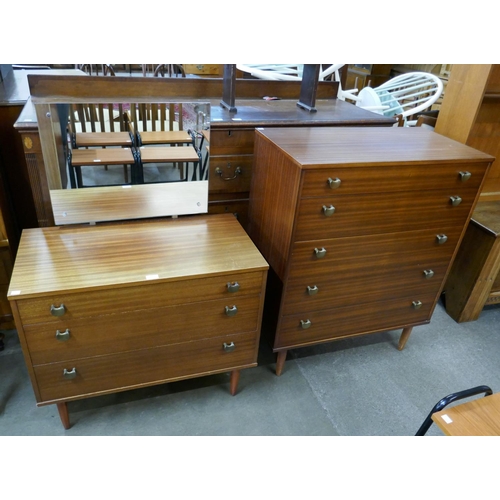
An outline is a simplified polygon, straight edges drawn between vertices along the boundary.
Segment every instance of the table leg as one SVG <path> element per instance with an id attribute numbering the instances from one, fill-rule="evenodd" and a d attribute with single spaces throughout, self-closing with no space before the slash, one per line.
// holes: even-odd
<path id="1" fill-rule="evenodd" d="M 403 350 L 409 338 L 412 331 L 413 327 L 408 327 L 404 329 L 403 330 L 399 341 L 398 350 Z"/>
<path id="2" fill-rule="evenodd" d="M 57 407 L 62 424 L 65 429 L 69 429 L 70 427 L 69 414 L 67 406 L 67 403 L 57 403 Z"/>
<path id="3" fill-rule="evenodd" d="M 234 370 L 231 372 L 230 383 L 230 393 L 233 397 L 236 394 L 240 376 L 240 370 Z"/>
<path id="4" fill-rule="evenodd" d="M 284 351 L 279 351 L 277 356 L 276 371 L 276 376 L 280 376 L 283 370 L 287 354 L 287 350 L 282 350 Z"/>

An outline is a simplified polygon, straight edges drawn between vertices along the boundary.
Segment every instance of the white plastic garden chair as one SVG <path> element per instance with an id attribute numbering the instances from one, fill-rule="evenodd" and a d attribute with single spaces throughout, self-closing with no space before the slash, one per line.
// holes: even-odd
<path id="1" fill-rule="evenodd" d="M 255 78 L 267 80 L 301 81 L 304 64 L 236 64 L 237 69 L 249 74 Z M 318 81 L 323 81 L 330 77 L 334 81 L 339 82 L 339 88 L 337 97 L 342 100 L 351 99 L 353 95 L 357 93 L 357 89 L 349 90 L 343 90 L 341 86 L 339 70 L 345 64 L 334 64 L 330 65 L 320 65 L 320 71 Z"/>
<path id="2" fill-rule="evenodd" d="M 355 101 L 356 106 L 390 117 L 401 116 L 405 126 L 412 126 L 416 125 L 416 119 L 407 120 L 411 116 L 428 109 L 440 98 L 443 90 L 443 83 L 435 74 L 421 72 L 413 72 L 397 76 L 376 88 L 365 87 L 356 95 L 350 95 L 349 98 Z"/>

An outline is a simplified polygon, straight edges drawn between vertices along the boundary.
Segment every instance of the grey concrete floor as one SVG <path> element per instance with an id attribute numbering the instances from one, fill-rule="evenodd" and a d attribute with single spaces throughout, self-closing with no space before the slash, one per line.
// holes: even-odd
<path id="1" fill-rule="evenodd" d="M 479 385 L 489 385 L 495 393 L 500 390 L 500 307 L 496 306 L 485 309 L 478 321 L 458 324 L 446 314 L 442 304 L 438 303 L 430 324 L 415 328 L 404 350 L 396 350 L 400 331 L 386 332 L 290 351 L 282 376 L 274 375 L 275 358 L 266 341 L 261 343 L 258 367 L 242 371 L 237 395 L 233 397 L 229 395 L 229 374 L 222 374 L 76 401 L 68 404 L 72 428 L 63 430 L 55 405 L 37 407 L 25 365 L 16 330 L 6 331 L 5 350 L 0 353 L 0 435 L 5 436 L 385 436 L 413 436 L 434 404 L 447 394 Z M 438 436 L 442 433 L 433 425 L 427 435 Z"/>

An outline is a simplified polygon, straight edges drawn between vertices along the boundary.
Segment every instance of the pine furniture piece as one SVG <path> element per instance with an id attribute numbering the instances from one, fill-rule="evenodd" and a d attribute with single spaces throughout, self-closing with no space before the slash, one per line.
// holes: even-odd
<path id="1" fill-rule="evenodd" d="M 231 372 L 230 393 L 236 393 L 240 370 L 256 366 L 264 292 L 268 265 L 232 214 L 210 216 L 204 215 L 167 220 L 88 226 L 36 228 L 23 231 L 8 294 L 26 362 L 38 405 L 56 404 L 64 427 L 69 428 L 68 401 L 178 380 L 224 372 Z"/>
<path id="2" fill-rule="evenodd" d="M 274 324 L 273 350 L 278 353 L 276 373 L 281 375 L 288 350 L 347 337 L 402 328 L 399 350 L 403 348 L 414 326 L 429 322 L 451 264 L 476 201 L 485 175 L 494 158 L 423 128 L 345 127 L 302 128 L 290 129 L 261 129 L 256 131 L 249 213 L 249 234 L 270 265 L 265 314 Z"/>
<path id="3" fill-rule="evenodd" d="M 483 385 L 446 396 L 435 405 L 415 436 L 423 436 L 434 422 L 447 436 L 500 436 L 500 393 L 494 393 L 490 387 Z M 478 395 L 482 395 L 482 397 L 449 407 L 449 404 Z"/>
<path id="4" fill-rule="evenodd" d="M 500 300 L 500 160 L 495 160 L 487 176 L 478 202 L 444 288 L 446 309 L 449 315 L 458 322 L 464 322 L 477 320 L 485 306 L 499 304 Z M 500 65 L 453 65 L 446 91 L 436 124 L 435 131 L 441 134 L 497 157 L 500 155 L 500 143 L 498 139 L 500 132 Z"/>

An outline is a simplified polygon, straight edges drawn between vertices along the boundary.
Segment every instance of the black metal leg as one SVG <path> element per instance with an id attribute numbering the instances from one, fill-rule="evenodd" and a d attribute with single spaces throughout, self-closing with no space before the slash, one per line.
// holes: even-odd
<path id="1" fill-rule="evenodd" d="M 81 167 L 79 166 L 75 167 L 74 168 L 74 169 L 76 172 L 77 186 L 80 188 L 84 187 L 83 186 L 83 180 L 82 176 Z"/>
<path id="2" fill-rule="evenodd" d="M 134 163 L 131 167 L 131 184 L 144 184 L 144 180 L 143 165 L 140 155 L 139 149 L 134 149 L 133 152 L 134 159 Z"/>

